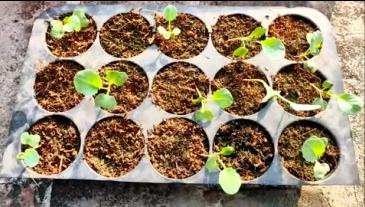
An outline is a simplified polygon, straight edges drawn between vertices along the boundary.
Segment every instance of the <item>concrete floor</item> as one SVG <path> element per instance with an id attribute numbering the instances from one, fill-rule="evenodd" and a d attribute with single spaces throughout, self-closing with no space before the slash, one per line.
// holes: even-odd
<path id="1" fill-rule="evenodd" d="M 0 207 L 11 206 L 149 206 L 300 206 L 336 207 L 354 206 L 364 206 L 364 112 L 351 118 L 353 137 L 361 182 L 359 186 L 304 187 L 300 189 L 280 189 L 276 188 L 264 189 L 242 189 L 236 196 L 226 196 L 217 188 L 198 185 L 191 186 L 178 184 L 162 185 L 83 181 L 55 181 L 45 180 L 39 181 L 38 187 L 30 180 L 0 179 Z M 65 4 L 65 2 L 0 2 L 0 43 L 1 47 L 0 60 L 0 93 L 0 136 L 1 144 L 4 144 L 9 128 L 9 124 L 15 101 L 23 63 L 32 26 L 34 19 L 48 7 Z M 364 2 L 285 2 L 281 1 L 271 2 L 226 2 L 222 1 L 210 2 L 175 2 L 171 3 L 181 3 L 193 5 L 205 4 L 214 5 L 237 5 L 246 6 L 251 5 L 264 6 L 268 5 L 289 7 L 302 6 L 312 7 L 324 13 L 330 20 L 336 33 L 336 40 L 338 52 L 342 63 L 346 90 L 359 95 L 364 99 L 364 34 Z M 117 2 L 121 4 L 137 4 L 134 2 Z M 0 146 L 0 155 L 4 148 Z M 163 2 L 154 2 L 160 4 L 167 4 Z M 81 2 L 84 4 L 96 2 Z M 103 2 L 104 4 L 116 2 Z"/>

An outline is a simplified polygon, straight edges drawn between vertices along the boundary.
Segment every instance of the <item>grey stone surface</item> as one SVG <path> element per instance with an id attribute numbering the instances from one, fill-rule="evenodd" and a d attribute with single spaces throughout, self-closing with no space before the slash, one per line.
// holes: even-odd
<path id="1" fill-rule="evenodd" d="M 0 180 L 0 206 L 37 206 L 42 205 L 49 206 L 340 206 L 364 206 L 364 112 L 351 118 L 353 137 L 361 182 L 360 186 L 331 186 L 327 187 L 317 186 L 304 187 L 300 189 L 285 189 L 271 188 L 251 189 L 243 188 L 236 196 L 227 196 L 214 186 L 189 185 L 173 184 L 169 185 L 120 183 L 88 181 L 38 181 L 38 186 L 31 180 L 21 180 L 17 179 L 5 180 Z M 0 126 L 0 140 L 3 145 L 8 132 L 11 116 L 16 97 L 22 66 L 33 21 L 38 15 L 50 6 L 62 5 L 66 2 L 0 2 L 0 43 L 1 47 L 0 60 L 0 83 L 0 115 L 1 119 Z M 364 97 L 364 2 L 285 2 L 281 1 L 271 2 L 225 2 L 221 1 L 211 2 L 179 2 L 173 1 L 172 3 L 182 3 L 192 5 L 236 5 L 247 6 L 251 5 L 264 6 L 308 6 L 319 10 L 329 18 L 336 32 L 336 42 L 342 65 L 346 90 Z M 135 2 L 103 2 L 103 4 L 111 3 L 128 4 L 135 4 Z M 166 4 L 170 2 L 152 2 L 158 4 Z M 100 4 L 100 2 L 81 2 L 84 3 Z M 1 155 L 4 148 L 0 147 Z"/>

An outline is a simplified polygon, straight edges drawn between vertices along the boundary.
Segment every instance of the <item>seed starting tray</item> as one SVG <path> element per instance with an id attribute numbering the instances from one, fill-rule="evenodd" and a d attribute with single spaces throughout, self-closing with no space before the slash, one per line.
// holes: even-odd
<path id="1" fill-rule="evenodd" d="M 46 111 L 37 104 L 33 88 L 37 66 L 37 62 L 42 61 L 47 64 L 58 59 L 68 59 L 76 61 L 86 68 L 97 68 L 116 60 L 130 60 L 143 68 L 148 76 L 150 90 L 155 74 L 164 66 L 172 62 L 183 61 L 194 64 L 204 71 L 208 78 L 212 80 L 217 72 L 225 65 L 234 61 L 219 54 L 214 47 L 210 38 L 207 46 L 202 53 L 192 58 L 184 60 L 176 60 L 165 55 L 153 44 L 142 53 L 131 58 L 115 58 L 104 51 L 99 43 L 99 34 L 92 46 L 85 52 L 73 58 L 57 58 L 48 50 L 45 39 L 49 19 L 71 11 L 76 7 L 84 8 L 89 15 L 95 20 L 98 31 L 109 18 L 117 14 L 129 12 L 133 9 L 140 9 L 140 14 L 148 20 L 151 26 L 155 26 L 154 13 L 162 11 L 163 6 L 149 4 L 145 6 L 138 7 L 113 5 L 101 5 L 83 6 L 67 5 L 48 9 L 35 20 L 23 69 L 22 81 L 10 127 L 10 133 L 6 143 L 0 177 L 10 177 L 64 179 L 107 180 L 126 182 L 177 183 L 195 183 L 216 184 L 218 180 L 218 173 L 210 174 L 203 167 L 196 175 L 183 179 L 173 179 L 163 176 L 154 169 L 148 158 L 146 144 L 144 149 L 145 154 L 137 166 L 131 171 L 123 176 L 116 178 L 110 178 L 99 175 L 87 165 L 83 158 L 83 149 L 87 132 L 99 120 L 114 115 L 94 106 L 92 97 L 85 97 L 77 106 L 66 112 L 56 113 Z M 219 111 L 218 117 L 210 123 L 202 125 L 209 139 L 211 153 L 213 139 L 219 127 L 230 120 L 240 118 L 252 120 L 263 126 L 270 134 L 274 147 L 274 156 L 271 166 L 262 176 L 250 181 L 243 181 L 244 184 L 257 185 L 295 185 L 320 184 L 324 185 L 339 184 L 357 184 L 359 179 L 352 139 L 350 125 L 347 115 L 340 111 L 335 100 L 331 98 L 326 110 L 312 117 L 298 117 L 288 113 L 275 101 L 270 101 L 265 107 L 255 114 L 242 117 L 230 114 L 224 111 Z M 278 138 L 285 127 L 297 120 L 309 120 L 320 124 L 329 130 L 334 136 L 340 151 L 340 156 L 338 165 L 334 172 L 325 179 L 314 182 L 302 181 L 290 174 L 282 165 L 278 151 Z M 16 160 L 16 156 L 20 151 L 20 135 L 34 122 L 46 116 L 55 114 L 62 115 L 72 120 L 76 125 L 80 133 L 81 143 L 80 149 L 76 158 L 68 168 L 59 174 L 50 176 L 38 174 L 24 167 L 21 161 Z M 313 59 L 319 67 L 319 71 L 329 80 L 334 83 L 334 91 L 339 92 L 344 90 L 340 65 L 336 49 L 333 30 L 328 19 L 321 13 L 311 8 L 255 7 L 191 6 L 175 5 L 179 12 L 190 13 L 203 20 L 210 33 L 220 15 L 225 15 L 241 13 L 252 17 L 262 23 L 263 28 L 267 28 L 276 17 L 287 14 L 293 14 L 302 16 L 312 21 L 322 32 L 324 39 L 320 54 Z M 184 117 L 192 120 L 193 113 L 185 115 L 176 115 L 165 112 L 151 102 L 150 93 L 140 106 L 125 116 L 141 126 L 147 144 L 147 131 L 151 129 L 165 119 L 173 117 Z M 258 66 L 272 84 L 271 76 L 275 74 L 283 67 L 296 62 L 283 59 L 271 61 L 262 52 L 244 62 Z"/>

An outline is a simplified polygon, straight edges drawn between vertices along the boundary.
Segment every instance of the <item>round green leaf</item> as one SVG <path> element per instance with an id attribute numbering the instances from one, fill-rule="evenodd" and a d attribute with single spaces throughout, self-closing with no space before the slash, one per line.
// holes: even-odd
<path id="1" fill-rule="evenodd" d="M 322 90 L 327 90 L 332 88 L 333 84 L 333 83 L 327 80 L 325 80 L 322 84 Z"/>
<path id="2" fill-rule="evenodd" d="M 363 106 L 363 101 L 360 97 L 346 93 L 345 92 L 336 96 L 339 108 L 344 112 L 350 115 L 356 114 L 357 113 L 361 111 Z"/>
<path id="3" fill-rule="evenodd" d="M 303 157 L 307 162 L 311 162 L 313 163 L 320 159 L 324 153 L 325 153 L 328 142 L 328 139 L 324 137 L 322 138 L 312 135 L 312 136 L 305 140 L 305 141 L 302 146 L 301 150 Z"/>
<path id="4" fill-rule="evenodd" d="M 172 31 L 172 33 L 174 37 L 180 34 L 181 32 L 181 30 L 179 28 L 175 27 Z"/>
<path id="5" fill-rule="evenodd" d="M 34 148 L 35 148 L 39 147 L 40 137 L 40 136 L 36 134 L 34 135 L 29 134 L 28 132 L 24 132 L 23 134 L 22 132 L 20 139 L 21 137 L 21 143 L 24 145 L 28 145 Z"/>
<path id="6" fill-rule="evenodd" d="M 220 172 L 219 177 L 219 183 L 222 188 L 224 192 L 230 195 L 236 194 L 239 190 L 241 185 L 241 179 L 240 175 L 236 172 L 236 170 L 230 167 L 227 167 Z"/>
<path id="7" fill-rule="evenodd" d="M 176 18 L 177 14 L 177 10 L 175 6 L 171 5 L 169 5 L 165 7 L 163 11 L 164 18 L 168 21 L 172 21 Z"/>
<path id="8" fill-rule="evenodd" d="M 88 27 L 89 23 L 89 21 L 85 14 L 85 10 L 78 8 L 77 8 L 73 11 L 73 15 L 78 17 L 79 18 L 81 27 L 84 28 Z"/>
<path id="9" fill-rule="evenodd" d="M 90 96 L 95 95 L 98 91 L 103 86 L 101 77 L 99 75 L 96 71 L 90 69 L 87 69 L 80 71 L 75 75 L 74 80 L 74 85 L 77 92 L 81 93 L 86 96 Z"/>
<path id="10" fill-rule="evenodd" d="M 315 54 L 316 56 L 319 52 L 319 50 L 323 41 L 323 37 L 321 32 L 319 31 L 317 31 L 313 33 L 307 33 L 306 37 L 308 42 L 310 46 L 309 47 L 309 53 L 314 56 Z"/>
<path id="11" fill-rule="evenodd" d="M 113 110 L 117 104 L 116 99 L 112 96 L 106 94 L 100 93 L 102 94 L 98 94 L 95 98 L 95 105 L 104 109 L 111 110 Z"/>
<path id="12" fill-rule="evenodd" d="M 266 30 L 266 29 L 260 26 L 260 27 L 255 28 L 251 33 L 250 32 L 249 38 L 254 39 L 258 39 L 260 38 L 265 34 Z"/>
<path id="13" fill-rule="evenodd" d="M 264 52 L 269 58 L 274 59 L 284 58 L 285 56 L 285 47 L 281 40 L 274 37 L 269 37 L 271 38 L 266 38 L 265 40 L 261 41 L 261 44 Z"/>
<path id="14" fill-rule="evenodd" d="M 193 118 L 195 121 L 204 123 L 209 121 L 213 120 L 214 116 L 213 112 L 209 109 L 207 108 L 203 108 L 202 106 L 202 108 L 194 113 Z"/>
<path id="15" fill-rule="evenodd" d="M 68 32 L 72 32 L 74 31 L 79 32 L 81 29 L 81 24 L 80 20 L 77 16 L 73 15 L 72 15 L 68 17 L 65 17 L 63 21 L 64 25 L 64 30 Z"/>
<path id="16" fill-rule="evenodd" d="M 30 149 L 26 149 L 22 156 L 24 163 L 27 167 L 31 167 L 31 168 L 36 166 L 39 162 L 40 161 L 40 157 L 37 151 L 33 148 L 28 148 Z"/>
<path id="17" fill-rule="evenodd" d="M 222 148 L 220 151 L 221 154 L 225 156 L 227 156 L 231 155 L 235 151 L 233 147 L 229 146 L 225 146 L 227 147 Z"/>
<path id="18" fill-rule="evenodd" d="M 205 166 L 207 169 L 209 173 L 214 172 L 219 170 L 219 165 L 217 161 L 218 161 L 219 157 L 220 156 L 216 153 L 215 153 L 211 155 L 209 155 L 207 162 Z"/>
<path id="19" fill-rule="evenodd" d="M 229 90 L 225 88 L 222 88 L 215 91 L 212 96 L 212 100 L 221 108 L 224 109 L 232 105 L 233 103 L 233 97 Z"/>
<path id="20" fill-rule="evenodd" d="M 321 110 L 325 110 L 327 106 L 328 102 L 327 104 L 327 100 L 326 102 L 323 98 L 316 98 L 312 103 L 313 105 L 317 105 L 321 106 Z"/>
<path id="21" fill-rule="evenodd" d="M 55 39 L 60 39 L 64 36 L 64 32 L 65 32 L 63 28 L 63 24 L 62 21 L 57 20 L 53 20 L 49 23 L 51 23 L 51 37 Z"/>
<path id="22" fill-rule="evenodd" d="M 316 160 L 314 167 L 313 166 L 314 175 L 315 179 L 319 180 L 324 178 L 326 174 L 330 171 L 330 168 L 328 164 L 326 163 L 321 163 L 317 161 Z"/>
<path id="23" fill-rule="evenodd" d="M 127 81 L 128 77 L 128 75 L 124 72 L 110 70 L 106 70 L 105 72 L 106 76 L 107 79 L 109 84 L 113 84 L 117 86 L 121 86 Z"/>
<path id="24" fill-rule="evenodd" d="M 233 56 L 240 57 L 245 56 L 249 51 L 247 48 L 243 47 L 238 47 L 235 51 L 234 49 Z"/>

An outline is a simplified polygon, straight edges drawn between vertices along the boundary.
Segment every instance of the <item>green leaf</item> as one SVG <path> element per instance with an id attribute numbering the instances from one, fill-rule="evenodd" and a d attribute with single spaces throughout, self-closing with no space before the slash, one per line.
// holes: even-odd
<path id="1" fill-rule="evenodd" d="M 327 90 L 332 88 L 333 84 L 333 83 L 327 80 L 325 80 L 322 84 L 322 90 Z"/>
<path id="2" fill-rule="evenodd" d="M 363 101 L 360 97 L 344 92 L 336 96 L 339 108 L 344 112 L 350 115 L 356 114 L 357 113 L 361 111 L 363 106 Z"/>
<path id="3" fill-rule="evenodd" d="M 213 112 L 208 108 L 204 107 L 202 107 L 202 108 L 194 113 L 193 118 L 195 121 L 205 123 L 205 122 L 213 120 L 214 116 Z"/>
<path id="4" fill-rule="evenodd" d="M 293 110 L 298 111 L 309 111 L 316 110 L 321 108 L 321 105 L 307 104 L 299 104 L 291 102 L 292 103 L 289 103 L 290 106 Z"/>
<path id="5" fill-rule="evenodd" d="M 60 39 L 64 36 L 64 32 L 65 32 L 63 28 L 63 24 L 62 21 L 57 20 L 53 20 L 49 23 L 51 23 L 51 37 L 55 39 Z"/>
<path id="6" fill-rule="evenodd" d="M 236 194 L 239 190 L 241 185 L 241 179 L 240 175 L 236 172 L 236 170 L 230 167 L 227 167 L 220 172 L 219 177 L 219 183 L 222 188 L 224 192 L 230 195 Z"/>
<path id="7" fill-rule="evenodd" d="M 229 90 L 225 88 L 222 88 L 215 91 L 212 96 L 212 100 L 221 108 L 224 109 L 232 105 L 233 103 L 233 97 Z"/>
<path id="8" fill-rule="evenodd" d="M 114 96 L 106 95 L 108 94 L 100 93 L 102 94 L 98 94 L 95 98 L 95 105 L 104 109 L 111 110 L 113 110 L 117 104 L 116 100 Z"/>
<path id="9" fill-rule="evenodd" d="M 321 32 L 319 31 L 317 31 L 313 33 L 307 33 L 306 37 L 307 41 L 308 42 L 310 46 L 309 47 L 309 53 L 314 56 L 319 54 L 319 50 L 323 41 L 323 37 Z"/>
<path id="10" fill-rule="evenodd" d="M 265 33 L 266 31 L 266 29 L 262 27 L 258 27 L 256 28 L 252 31 L 248 37 L 251 39 L 253 39 L 253 40 L 261 38 Z"/>
<path id="11" fill-rule="evenodd" d="M 231 155 L 235 151 L 233 147 L 229 146 L 225 146 L 227 147 L 222 148 L 220 151 L 221 154 L 225 156 L 227 156 Z"/>
<path id="12" fill-rule="evenodd" d="M 171 5 L 169 5 L 165 7 L 163 11 L 164 18 L 168 21 L 172 21 L 176 18 L 177 14 L 177 10 L 175 6 Z"/>
<path id="13" fill-rule="evenodd" d="M 233 56 L 240 57 L 247 55 L 247 54 L 249 51 L 247 48 L 243 47 L 239 47 L 233 52 Z"/>
<path id="14" fill-rule="evenodd" d="M 159 34 L 160 33 L 163 37 L 165 39 L 170 39 L 171 35 L 171 33 L 167 31 L 164 27 L 160 26 L 157 28 Z"/>
<path id="15" fill-rule="evenodd" d="M 175 27 L 172 31 L 173 36 L 176 36 L 180 34 L 181 32 L 181 30 L 180 29 Z"/>
<path id="16" fill-rule="evenodd" d="M 95 95 L 98 91 L 98 90 L 102 88 L 103 85 L 102 80 L 98 73 L 95 71 L 90 69 L 87 69 L 80 71 L 75 75 L 74 80 L 74 85 L 77 92 L 81 93 L 86 96 L 90 96 Z"/>
<path id="17" fill-rule="evenodd" d="M 327 106 L 328 102 L 327 104 L 327 100 L 326 102 L 323 98 L 316 98 L 312 103 L 313 105 L 317 105 L 321 106 L 321 110 L 325 110 Z"/>
<path id="18" fill-rule="evenodd" d="M 219 170 L 219 163 L 218 165 L 219 154 L 215 153 L 210 155 L 209 156 L 207 162 L 205 166 L 207 169 L 209 173 L 211 173 Z"/>
<path id="19" fill-rule="evenodd" d="M 39 163 L 40 159 L 40 157 L 37 151 L 33 148 L 28 148 L 30 149 L 26 149 L 25 152 L 20 152 L 22 153 L 18 154 L 17 159 L 23 160 L 25 165 L 28 167 L 34 167 Z"/>
<path id="20" fill-rule="evenodd" d="M 113 84 L 117 86 L 121 86 L 127 81 L 128 77 L 128 75 L 124 72 L 117 71 L 111 70 L 105 70 L 106 77 L 108 81 L 108 83 L 112 85 Z"/>
<path id="21" fill-rule="evenodd" d="M 262 46 L 264 53 L 266 53 L 267 56 L 272 59 L 284 58 L 285 56 L 285 47 L 281 40 L 274 37 L 269 37 L 271 38 L 266 38 L 266 39 L 260 42 Z"/>
<path id="22" fill-rule="evenodd" d="M 34 135 L 29 134 L 28 132 L 24 132 L 23 134 L 22 132 L 20 139 L 21 137 L 21 144 L 26 145 L 28 145 L 34 148 L 38 148 L 39 147 L 40 137 L 40 136 L 36 134 Z"/>
<path id="23" fill-rule="evenodd" d="M 78 17 L 80 21 L 80 24 L 82 28 L 85 28 L 89 26 L 89 19 L 86 17 L 85 10 L 78 8 L 77 8 L 73 11 L 73 15 Z"/>
<path id="24" fill-rule="evenodd" d="M 312 162 L 313 163 L 319 160 L 322 156 L 325 153 L 328 142 L 328 139 L 325 137 L 318 137 L 313 135 L 306 139 L 302 146 L 301 150 L 303 158 L 308 162 Z"/>
<path id="25" fill-rule="evenodd" d="M 73 15 L 72 15 L 68 17 L 65 17 L 63 21 L 64 25 L 64 27 L 63 27 L 65 31 L 69 32 L 73 32 L 74 31 L 79 32 L 81 29 L 81 24 L 80 20 L 77 16 Z"/>
<path id="26" fill-rule="evenodd" d="M 330 171 L 330 168 L 328 164 L 326 163 L 321 163 L 317 161 L 316 160 L 314 167 L 313 166 L 314 175 L 315 179 L 319 180 L 324 178 L 326 174 Z"/>

